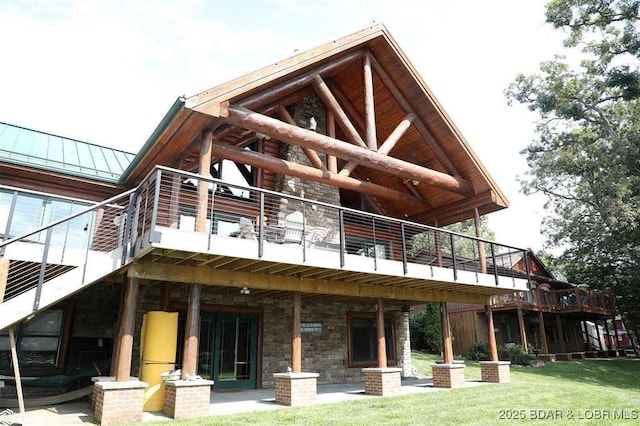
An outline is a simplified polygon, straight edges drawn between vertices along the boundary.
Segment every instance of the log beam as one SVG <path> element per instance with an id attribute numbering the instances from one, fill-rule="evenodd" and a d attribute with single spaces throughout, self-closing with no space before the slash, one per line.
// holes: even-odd
<path id="1" fill-rule="evenodd" d="M 335 119 L 333 113 L 330 111 L 326 111 L 326 128 L 327 136 L 331 137 L 331 138 L 335 139 L 336 135 L 335 130 Z M 328 171 L 332 173 L 337 173 L 337 159 L 334 155 L 326 154 L 326 158 Z"/>
<path id="2" fill-rule="evenodd" d="M 228 110 L 229 114 L 226 121 L 239 127 L 255 131 L 278 139 L 284 142 L 314 149 L 340 157 L 346 160 L 354 160 L 365 166 L 402 177 L 416 180 L 456 193 L 464 195 L 471 195 L 474 191 L 469 182 L 461 178 L 430 169 L 398 159 L 373 152 L 365 148 L 351 145 L 339 140 L 288 124 L 274 118 L 262 115 L 242 107 L 230 105 Z"/>
<path id="3" fill-rule="evenodd" d="M 261 168 L 277 173 L 301 178 L 363 193 L 403 203 L 408 207 L 418 204 L 422 206 L 423 202 L 419 199 L 383 186 L 332 173 L 269 156 L 246 150 L 230 145 L 217 142 L 212 142 L 212 153 L 217 157 L 224 158 Z"/>
<path id="4" fill-rule="evenodd" d="M 361 49 L 336 59 L 333 61 L 319 66 L 308 72 L 301 75 L 297 78 L 292 79 L 243 99 L 240 105 L 250 108 L 260 109 L 263 105 L 302 89 L 309 85 L 316 74 L 322 74 L 329 75 L 339 69 L 355 60 L 359 60 L 364 54 L 364 50 Z M 228 100 L 230 93 L 225 93 L 215 96 L 204 92 L 186 100 L 185 107 L 202 113 L 219 117 L 223 116 L 222 100 L 224 95 Z"/>
<path id="5" fill-rule="evenodd" d="M 320 76 L 319 74 L 316 74 L 312 80 L 313 86 L 319 96 L 332 113 L 349 140 L 353 143 L 363 148 L 367 148 L 367 144 L 363 141 L 361 137 L 335 97 L 327 85 Z"/>
<path id="6" fill-rule="evenodd" d="M 323 163 L 316 151 L 312 149 L 302 147 L 303 151 L 313 166 L 317 168 L 323 170 L 327 170 Z M 297 124 L 293 118 L 289 113 L 284 106 L 280 105 L 278 108 L 278 113 L 281 118 L 286 122 L 294 126 L 297 126 Z"/>
<path id="7" fill-rule="evenodd" d="M 367 54 L 364 57 L 363 71 L 364 89 L 364 99 L 366 128 L 366 134 L 365 138 L 367 146 L 370 150 L 375 151 L 377 150 L 376 123 L 375 116 L 374 92 L 373 81 L 373 76 L 370 59 L 371 55 Z"/>
<path id="8" fill-rule="evenodd" d="M 198 186 L 197 190 L 198 198 L 195 225 L 195 232 L 207 232 L 207 220 L 208 198 L 209 195 L 207 183 L 201 182 Z M 212 131 L 208 129 L 205 129 L 202 134 L 199 161 L 199 169 L 198 174 L 207 178 L 211 177 L 209 170 L 210 169 L 212 153 L 211 154 L 212 135 Z"/>
<path id="9" fill-rule="evenodd" d="M 400 122 L 379 148 L 377 152 L 382 155 L 388 155 L 389 153 L 395 146 L 411 125 L 415 118 L 415 115 L 410 113 Z M 350 161 L 341 169 L 340 174 L 344 176 L 349 176 L 352 171 L 357 167 L 358 163 L 354 161 Z"/>

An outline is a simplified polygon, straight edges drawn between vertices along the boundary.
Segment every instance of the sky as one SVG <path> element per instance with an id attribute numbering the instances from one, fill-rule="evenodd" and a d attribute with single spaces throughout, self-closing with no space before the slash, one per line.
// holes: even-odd
<path id="1" fill-rule="evenodd" d="M 508 106 L 503 92 L 518 73 L 536 73 L 540 63 L 561 51 L 563 34 L 544 23 L 544 0 L 472 0 L 313 0 L 236 0 L 232 1 L 200 0 L 107 0 L 101 1 L 43 0 L 25 1 L 3 0 L 0 4 L 0 121 L 137 153 L 178 96 L 189 96 L 304 51 L 378 23 L 384 24 L 464 136 L 510 202 L 510 208 L 489 215 L 489 225 L 499 243 L 537 250 L 544 248 L 544 236 L 540 234 L 544 200 L 539 196 L 521 195 L 518 177 L 524 177 L 528 166 L 520 151 L 533 141 L 536 116 L 521 105 Z"/>

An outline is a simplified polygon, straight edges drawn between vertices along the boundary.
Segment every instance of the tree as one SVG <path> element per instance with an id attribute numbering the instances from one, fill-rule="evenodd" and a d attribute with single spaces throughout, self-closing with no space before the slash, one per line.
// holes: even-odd
<path id="1" fill-rule="evenodd" d="M 442 347 L 441 321 L 440 318 L 440 304 L 434 303 L 425 305 L 423 310 L 415 314 L 410 317 L 410 330 L 411 344 L 412 348 L 425 350 L 429 353 L 433 353 L 437 354 L 441 353 Z"/>
<path id="2" fill-rule="evenodd" d="M 638 30 L 640 0 L 553 0 L 547 6 L 546 19 L 556 28 L 569 30 L 569 35 L 564 44 L 581 57 L 580 65 L 572 65 L 565 57 L 559 56 L 541 64 L 539 75 L 518 75 L 506 92 L 509 102 L 521 102 L 541 116 L 536 129 L 537 137 L 523 152 L 530 168 L 522 182 L 524 194 L 539 192 L 546 196 L 545 208 L 550 213 L 543 225 L 550 245 L 565 248 L 559 260 L 568 280 L 598 289 L 610 288 L 617 294 L 619 307 L 633 324 L 640 324 L 640 215 L 640 37 Z"/>

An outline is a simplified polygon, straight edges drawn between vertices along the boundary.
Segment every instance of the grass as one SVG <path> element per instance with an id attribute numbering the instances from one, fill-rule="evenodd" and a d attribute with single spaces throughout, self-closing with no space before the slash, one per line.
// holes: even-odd
<path id="1" fill-rule="evenodd" d="M 372 399 L 233 415 L 218 416 L 170 422 L 171 425 L 263 425 L 280 424 L 303 425 L 362 425 L 377 424 L 400 425 L 429 424 L 455 425 L 516 424 L 527 423 L 560 425 L 565 424 L 637 424 L 640 420 L 640 390 L 637 373 L 640 367 L 640 359 L 599 359 L 551 363 L 538 368 L 511 366 L 511 383 L 464 388 L 394 397 Z M 431 366 L 439 357 L 413 352 L 413 362 L 425 375 L 430 376 Z M 479 362 L 467 361 L 465 372 L 466 380 L 480 380 Z M 168 425 L 166 421 L 144 425 Z"/>

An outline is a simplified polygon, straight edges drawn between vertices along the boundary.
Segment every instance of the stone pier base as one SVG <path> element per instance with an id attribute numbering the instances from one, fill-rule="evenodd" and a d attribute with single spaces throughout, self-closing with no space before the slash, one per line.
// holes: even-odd
<path id="1" fill-rule="evenodd" d="M 200 380 L 173 380 L 165 382 L 164 406 L 163 411 L 165 415 L 174 419 L 180 419 L 194 417 L 202 417 L 209 416 L 211 387 L 214 382 L 209 380 L 198 379 Z"/>
<path id="2" fill-rule="evenodd" d="M 95 400 L 94 415 L 97 422 L 102 425 L 108 425 L 114 423 L 141 422 L 143 413 L 144 392 L 148 384 L 137 380 L 126 381 L 128 382 L 106 381 L 99 381 L 94 384 L 94 396 Z"/>
<path id="3" fill-rule="evenodd" d="M 432 366 L 433 384 L 434 387 L 445 388 L 455 388 L 464 386 L 465 382 L 464 374 L 465 370 L 465 365 L 460 363 L 455 363 L 449 364 L 443 363 L 441 364 L 436 364 Z"/>
<path id="4" fill-rule="evenodd" d="M 482 382 L 499 383 L 506 383 L 510 381 L 510 361 L 482 361 L 480 362 Z"/>
<path id="5" fill-rule="evenodd" d="M 365 394 L 379 396 L 393 396 L 401 393 L 401 368 L 362 368 L 363 373 Z"/>
<path id="6" fill-rule="evenodd" d="M 275 385 L 275 402 L 280 405 L 293 406 L 309 405 L 316 402 L 317 388 L 317 377 L 320 375 L 316 373 L 274 373 Z"/>

